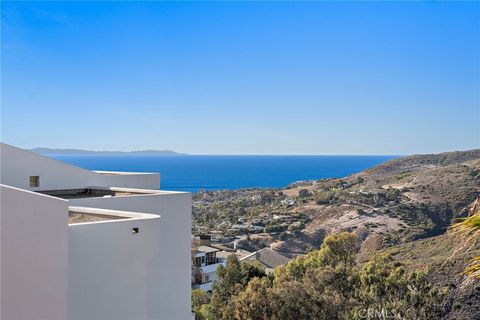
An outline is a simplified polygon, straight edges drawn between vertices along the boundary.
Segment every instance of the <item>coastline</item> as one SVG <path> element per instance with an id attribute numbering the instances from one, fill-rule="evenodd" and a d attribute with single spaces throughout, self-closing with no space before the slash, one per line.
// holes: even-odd
<path id="1" fill-rule="evenodd" d="M 200 156 L 194 155 L 180 156 L 126 155 L 48 155 L 49 157 L 90 170 L 137 172 L 141 171 L 161 173 L 161 188 L 177 191 L 197 192 L 203 190 L 213 191 L 220 190 L 263 189 L 279 189 L 298 182 L 331 178 L 346 177 L 398 157 L 396 156 L 257 156 Z"/>

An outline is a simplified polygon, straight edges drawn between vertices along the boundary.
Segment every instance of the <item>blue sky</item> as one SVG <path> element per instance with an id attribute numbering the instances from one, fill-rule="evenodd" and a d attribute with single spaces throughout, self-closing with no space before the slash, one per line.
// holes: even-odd
<path id="1" fill-rule="evenodd" d="M 1 129 L 2 141 L 22 147 L 39 146 L 104 150 L 168 149 L 196 154 L 399 154 L 426 153 L 477 148 L 480 144 L 480 3 L 410 2 L 329 3 L 323 2 L 83 2 L 2 2 L 1 57 Z"/>

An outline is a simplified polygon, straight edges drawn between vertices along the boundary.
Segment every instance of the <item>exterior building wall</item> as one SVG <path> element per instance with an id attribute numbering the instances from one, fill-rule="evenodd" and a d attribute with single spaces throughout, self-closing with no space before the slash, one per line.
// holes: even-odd
<path id="1" fill-rule="evenodd" d="M 208 283 L 198 284 L 200 285 L 195 285 L 194 289 L 195 288 L 196 288 L 209 292 L 207 291 L 212 291 L 213 289 L 213 282 L 206 282 Z"/>
<path id="2" fill-rule="evenodd" d="M 200 288 L 206 291 L 211 291 L 213 286 L 213 283 L 218 280 L 217 274 L 217 270 L 220 265 L 226 266 L 226 260 L 224 260 L 224 261 L 206 266 L 201 267 L 200 269 L 202 274 L 208 275 L 208 282 L 199 285 L 199 289 Z"/>
<path id="3" fill-rule="evenodd" d="M 68 202 L 60 199 L 10 187 L 0 185 L 1 264 L 1 319 L 34 319 L 44 320 L 67 319 L 68 291 Z"/>
<path id="4" fill-rule="evenodd" d="M 125 174 L 92 172 L 1 143 L 0 154 L 0 182 L 14 187 L 1 187 L 1 256 L 2 260 L 1 279 L 1 319 L 72 319 L 77 320 L 184 319 L 192 319 L 191 308 L 191 252 L 190 248 L 191 212 L 191 194 L 182 192 L 154 191 L 143 190 L 145 194 L 65 200 L 29 191 L 80 189 L 88 187 L 117 187 L 151 189 L 159 189 L 159 174 Z M 68 225 L 68 206 L 95 208 L 153 214 L 158 216 L 140 219 L 110 220 Z M 40 176 L 40 187 L 29 188 L 29 176 Z M 132 228 L 139 228 L 139 233 L 132 233 Z"/>
<path id="5" fill-rule="evenodd" d="M 155 218 L 118 220 L 103 222 L 84 223 L 69 225 L 69 247 L 70 251 L 69 262 L 69 320 L 100 319 L 104 320 L 157 319 L 168 319 L 161 317 L 154 317 L 154 313 L 159 314 L 170 308 L 151 289 L 162 285 L 159 277 L 163 271 L 157 261 L 165 258 L 162 254 L 162 245 L 159 232 L 162 220 L 159 216 Z M 138 228 L 138 233 L 132 233 L 132 228 Z"/>
<path id="6" fill-rule="evenodd" d="M 0 146 L 0 183 L 27 190 L 35 191 L 69 189 L 79 189 L 91 186 L 110 187 L 108 186 L 154 189 L 160 188 L 160 175 L 156 173 L 120 174 L 103 174 L 87 170 L 59 161 L 25 150 L 1 143 Z M 40 176 L 40 183 L 39 187 L 30 187 L 29 182 L 29 176 Z"/>
<path id="7" fill-rule="evenodd" d="M 191 319 L 191 281 L 190 277 L 191 271 L 190 235 L 191 225 L 191 194 L 179 192 L 164 192 L 160 194 L 138 195 L 122 197 L 70 199 L 70 205 L 86 207 L 153 213 L 161 216 L 160 223 L 152 224 L 151 228 L 156 228 L 157 238 L 151 240 L 158 244 L 158 253 L 148 259 L 147 268 L 143 275 L 139 270 L 144 267 L 135 264 L 122 270 L 126 273 L 109 273 L 110 268 L 126 261 L 112 261 L 113 257 L 106 253 L 94 251 L 95 259 L 82 262 L 88 271 L 100 268 L 102 277 L 107 277 L 101 280 L 104 286 L 120 286 L 113 283 L 124 281 L 122 277 L 130 274 L 141 275 L 140 279 L 148 277 L 149 285 L 146 299 L 147 319 Z M 84 270 L 74 265 L 80 260 L 83 254 L 88 257 L 90 253 L 82 246 L 78 248 L 72 239 L 71 254 L 80 256 L 73 256 L 70 262 L 70 283 L 74 285 L 71 291 L 71 302 L 77 304 L 74 309 L 70 306 L 72 319 L 93 319 L 97 317 L 86 317 L 94 314 L 85 314 L 85 309 L 98 308 L 103 312 L 100 301 L 76 299 L 80 291 L 97 291 L 97 281 L 82 281 L 85 277 Z M 112 298 L 102 295 L 96 297 L 107 304 L 115 304 Z M 109 242 L 111 248 L 117 248 L 120 257 L 123 253 L 121 245 L 113 245 Z M 94 250 L 95 242 L 88 241 L 85 245 Z M 135 238 L 127 234 L 127 241 L 135 241 L 141 237 Z M 131 310 L 143 310 L 144 305 L 137 305 Z M 80 239 L 80 231 L 78 236 L 71 234 L 76 239 Z M 158 274 L 158 277 L 152 277 L 151 274 Z M 143 233 L 141 227 L 139 236 Z M 137 301 L 128 303 L 141 303 Z M 95 235 L 101 238 L 101 234 Z M 108 233 L 110 238 L 113 234 Z M 128 317 L 117 319 L 128 319 Z"/>

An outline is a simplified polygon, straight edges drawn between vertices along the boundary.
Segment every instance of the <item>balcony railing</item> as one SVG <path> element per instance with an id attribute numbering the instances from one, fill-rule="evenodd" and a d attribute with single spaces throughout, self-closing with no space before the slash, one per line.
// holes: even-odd
<path id="1" fill-rule="evenodd" d="M 225 266 L 226 265 L 226 261 L 224 260 L 217 259 L 217 263 L 214 263 L 207 265 L 201 267 L 201 272 L 204 273 L 208 273 L 215 272 L 217 268 L 221 265 Z"/>

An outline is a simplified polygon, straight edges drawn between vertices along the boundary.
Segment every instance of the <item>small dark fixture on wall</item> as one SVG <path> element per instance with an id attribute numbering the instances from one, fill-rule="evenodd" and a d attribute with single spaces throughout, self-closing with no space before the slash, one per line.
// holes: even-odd
<path id="1" fill-rule="evenodd" d="M 132 234 L 136 234 L 139 233 L 139 228 L 138 227 L 134 227 L 133 229 L 132 227 Z"/>
<path id="2" fill-rule="evenodd" d="M 39 176 L 31 176 L 30 175 L 29 180 L 30 187 L 39 187 Z"/>

